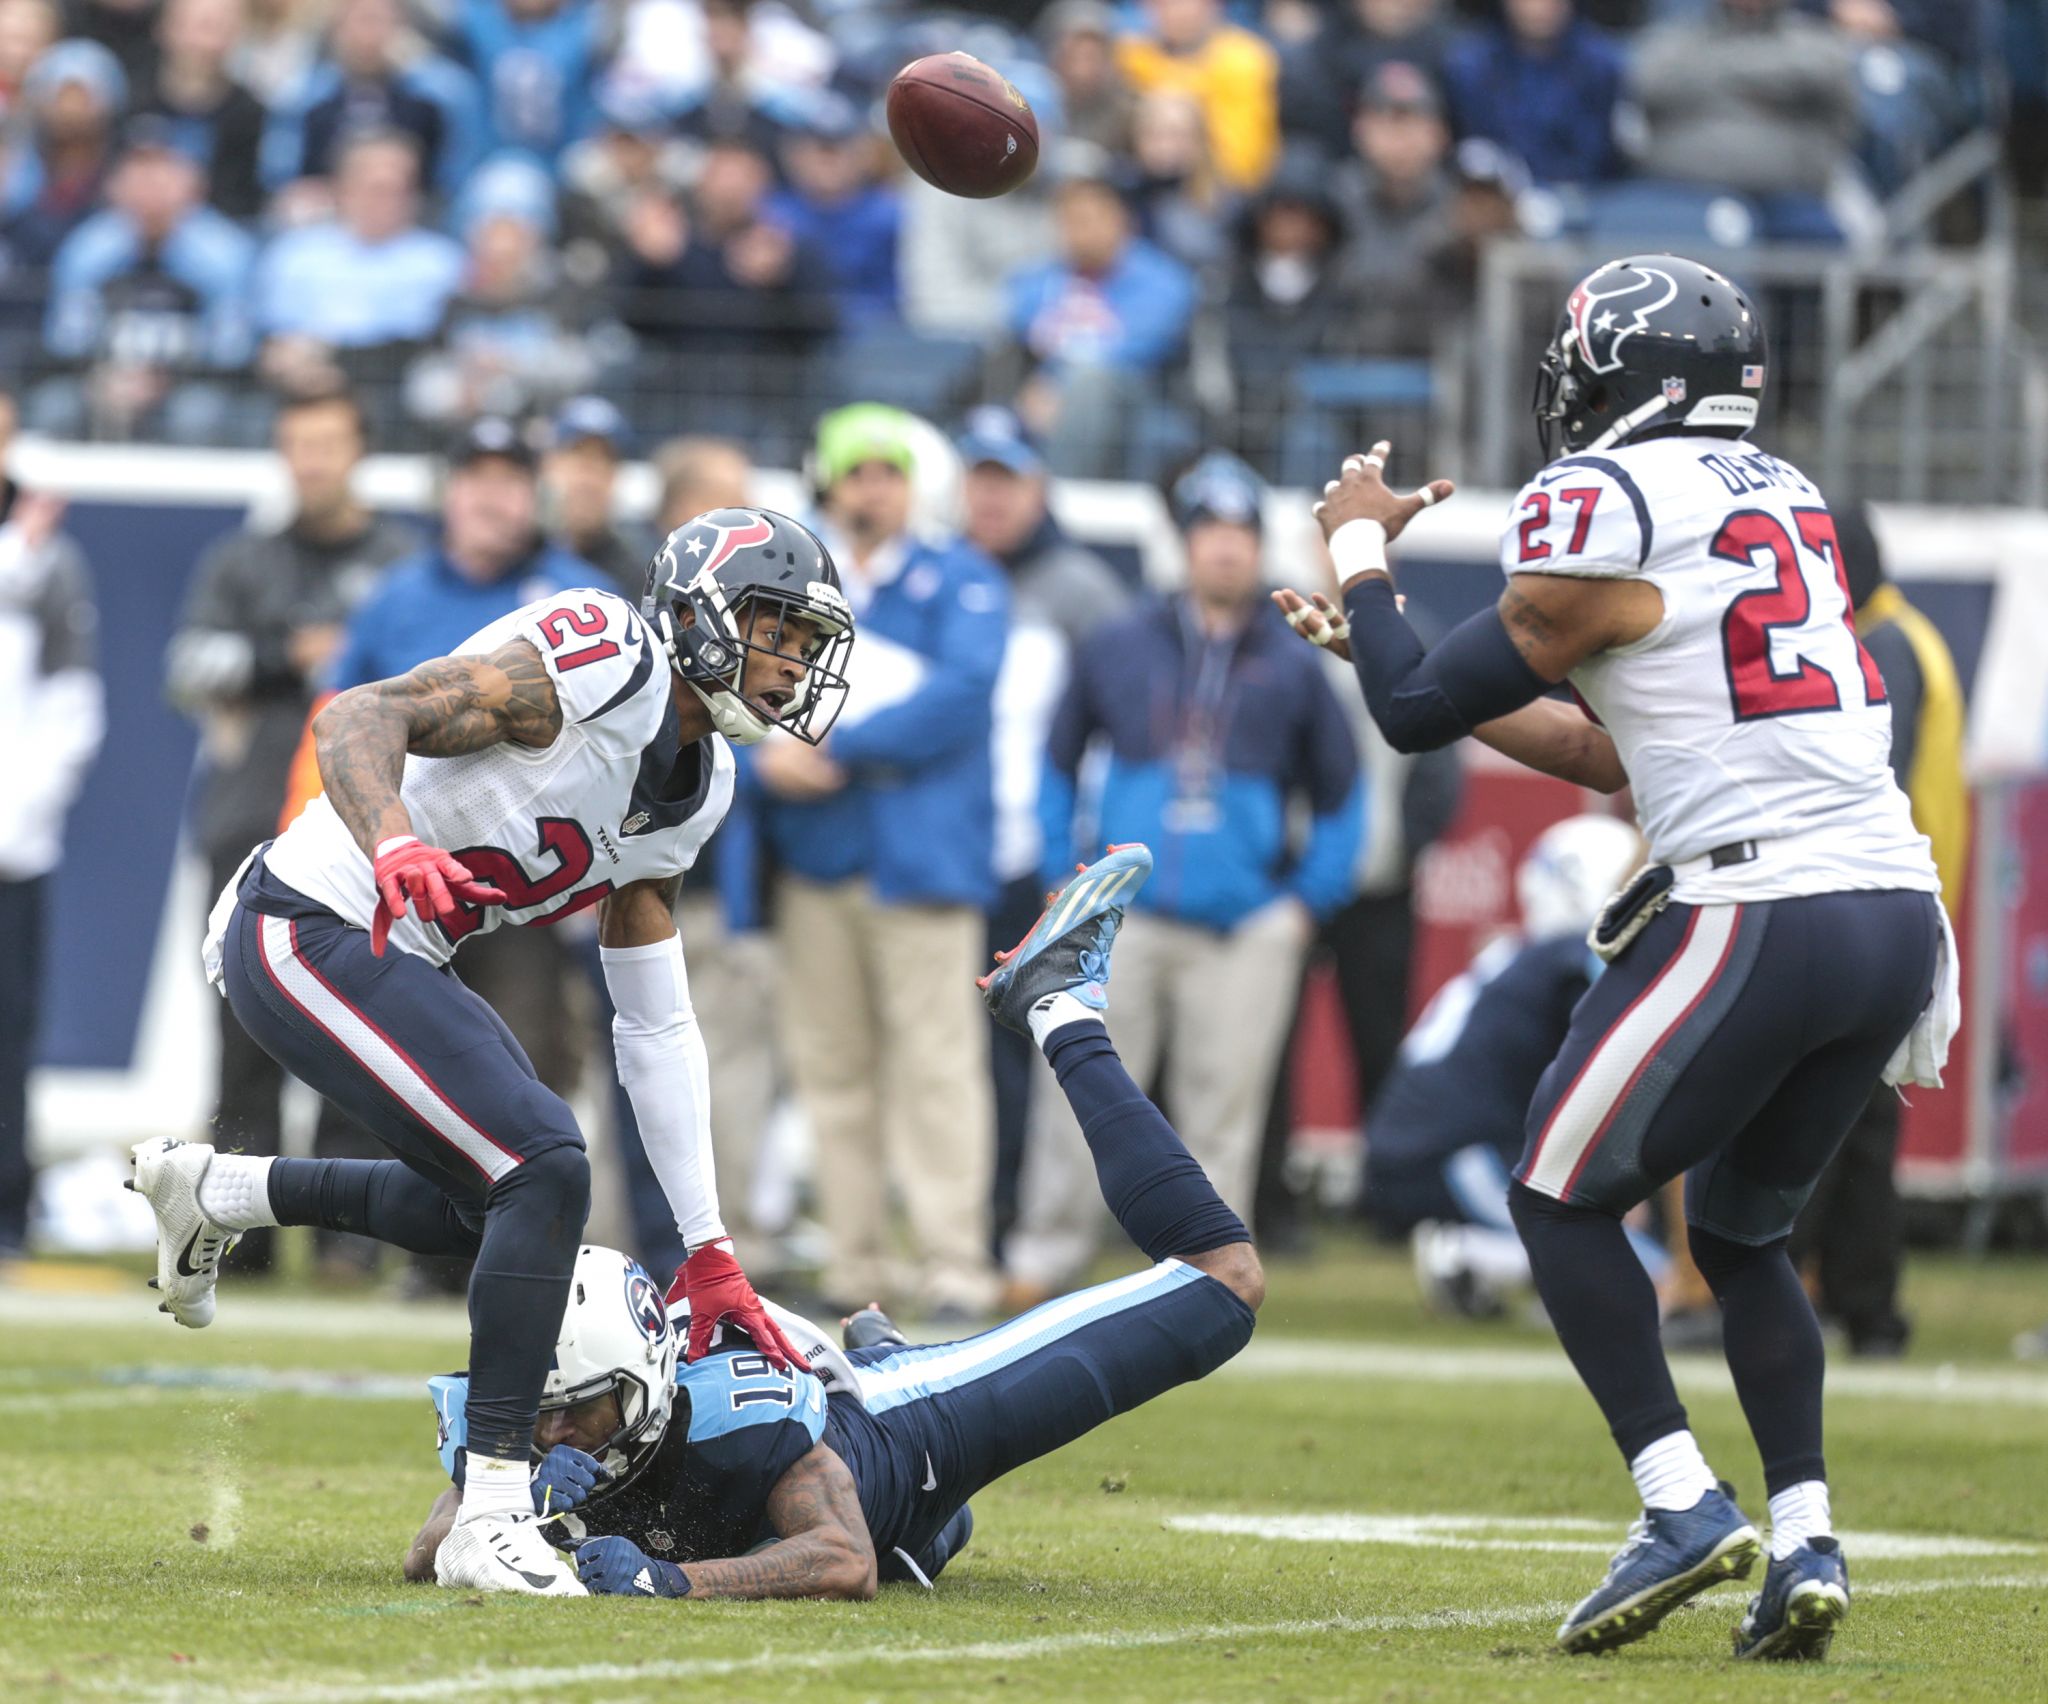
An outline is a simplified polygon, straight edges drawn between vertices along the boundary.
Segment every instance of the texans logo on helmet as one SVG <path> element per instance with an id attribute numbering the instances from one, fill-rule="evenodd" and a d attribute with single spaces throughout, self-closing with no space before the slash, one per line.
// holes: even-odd
<path id="1" fill-rule="evenodd" d="M 1618 264 L 1592 273 L 1572 292 L 1567 309 L 1581 359 L 1593 374 L 1606 374 L 1619 370 L 1623 364 L 1622 348 L 1630 337 L 1649 328 L 1652 316 L 1676 300 L 1679 285 L 1669 273 L 1655 268 Z"/>
<path id="2" fill-rule="evenodd" d="M 650 1342 L 658 1342 L 669 1327 L 660 1292 L 644 1269 L 636 1265 L 628 1269 L 625 1286 L 628 1307 L 636 1323 Z"/>
<path id="3" fill-rule="evenodd" d="M 747 522 L 734 526 L 724 526 L 708 520 L 692 530 L 684 546 L 698 575 L 713 575 L 742 548 L 768 544 L 774 535 L 774 526 L 766 517 L 751 513 Z M 702 536 L 706 532 L 712 536 L 708 541 Z"/>

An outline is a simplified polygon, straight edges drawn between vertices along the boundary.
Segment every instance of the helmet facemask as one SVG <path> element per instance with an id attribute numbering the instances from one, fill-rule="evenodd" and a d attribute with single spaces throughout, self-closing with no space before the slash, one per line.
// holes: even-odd
<path id="1" fill-rule="evenodd" d="M 848 687 L 844 669 L 854 639 L 850 613 L 835 588 L 816 581 L 806 596 L 751 586 L 736 606 L 729 605 L 715 573 L 706 569 L 683 588 L 694 621 L 682 626 L 668 607 L 659 608 L 655 617 L 673 666 L 708 709 L 719 733 L 739 744 L 752 745 L 777 728 L 815 746 L 823 739 L 843 706 Z M 804 669 L 792 686 L 772 689 L 789 694 L 786 703 L 758 702 L 744 692 L 748 663 L 755 656 L 801 659 Z M 785 648 L 785 634 L 793 618 L 815 628 L 801 652 Z M 761 632 L 762 614 L 772 615 L 772 626 Z"/>
<path id="2" fill-rule="evenodd" d="M 645 1379 L 628 1369 L 618 1369 L 569 1390 L 545 1393 L 538 1409 L 543 1414 L 574 1408 L 611 1394 L 617 1397 L 621 1423 L 600 1443 L 588 1451 L 612 1476 L 591 1493 L 592 1497 L 614 1490 L 641 1469 L 664 1433 L 671 1405 L 660 1401 Z M 545 1453 L 536 1441 L 531 1453 L 536 1464 L 544 1458 Z"/>

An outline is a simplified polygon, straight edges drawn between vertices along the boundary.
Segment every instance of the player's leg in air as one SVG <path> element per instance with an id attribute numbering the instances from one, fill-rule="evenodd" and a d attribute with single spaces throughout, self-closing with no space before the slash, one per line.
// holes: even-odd
<path id="1" fill-rule="evenodd" d="M 1669 905 L 1622 953 L 1577 1008 L 1566 1044 L 1538 1087 L 1510 1200 L 1544 1304 L 1575 1367 L 1602 1410 L 1640 1491 L 1644 1512 L 1602 1584 L 1574 1609 L 1558 1633 L 1567 1651 L 1600 1651 L 1641 1638 L 1679 1604 L 1722 1579 L 1746 1577 L 1761 1549 L 1758 1533 L 1706 1464 L 1661 1350 L 1655 1289 L 1621 1227 L 1625 1212 L 1683 1173 L 1692 1253 L 1723 1309 L 1725 1355 L 1764 1469 L 1772 1526 L 1768 1577 L 1734 1638 L 1738 1657 L 1821 1658 L 1848 1606 L 1847 1571 L 1831 1526 L 1822 1429 L 1823 1346 L 1816 1318 L 1786 1249 L 1793 1220 L 1893 1054 L 1929 1001 L 1941 930 L 1930 894 L 1897 890 L 1831 893 L 1739 905 Z"/>
<path id="2" fill-rule="evenodd" d="M 584 1595 L 584 1588 L 562 1570 L 534 1522 L 529 1447 L 589 1203 L 589 1164 L 570 1108 L 545 1087 L 500 1018 L 450 972 L 404 951 L 375 956 L 368 935 L 274 880 L 257 858 L 243 882 L 224 935 L 226 991 L 238 1020 L 284 1066 L 374 1132 L 395 1160 L 298 1160 L 222 1154 L 205 1145 L 156 1140 L 137 1147 L 134 1186 L 158 1217 L 160 1306 L 182 1324 L 200 1328 L 213 1320 L 219 1259 L 239 1232 L 261 1226 L 308 1225 L 355 1232 L 419 1253 L 472 1256 L 469 1464 L 461 1518 L 436 1561 L 441 1584 L 549 1595 Z"/>
<path id="3" fill-rule="evenodd" d="M 930 1578 L 964 1543 L 972 1525 L 966 1501 L 984 1485 L 1177 1385 L 1201 1378 L 1235 1355 L 1250 1338 L 1265 1283 L 1248 1231 L 1119 1061 L 1104 1024 L 1112 944 L 1126 905 L 1152 868 L 1149 851 L 1136 845 L 1118 848 L 1065 883 L 1031 932 L 983 983 L 998 1021 L 1031 1035 L 1048 1059 L 1087 1140 L 1105 1201 L 1134 1244 L 1157 1263 L 1144 1271 L 1056 1299 L 981 1335 L 953 1343 L 912 1347 L 884 1340 L 850 1354 L 861 1372 L 864 1411 L 837 1429 L 834 1446 L 849 1454 L 884 1579 Z M 873 1331 L 873 1315 L 854 1322 Z"/>

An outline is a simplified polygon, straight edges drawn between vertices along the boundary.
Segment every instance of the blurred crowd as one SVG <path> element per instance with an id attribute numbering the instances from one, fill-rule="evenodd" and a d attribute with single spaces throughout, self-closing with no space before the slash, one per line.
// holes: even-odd
<path id="1" fill-rule="evenodd" d="M 877 396 L 951 423 L 980 401 L 1013 403 L 1060 474 L 1152 476 L 1200 442 L 1225 441 L 1264 470 L 1297 480 L 1345 409 L 1429 404 L 1432 361 L 1458 333 L 1484 243 L 1516 233 L 1738 249 L 1756 241 L 1838 245 L 1876 230 L 1875 206 L 1959 134 L 2039 107 L 2048 69 L 2038 0 L 980 0 L 945 12 L 871 0 L 0 0 L 0 367 L 19 378 L 26 425 L 56 435 L 219 444 L 264 442 L 279 400 L 349 384 L 386 445 L 420 445 L 477 414 L 549 413 L 570 395 L 602 389 L 644 434 L 716 430 L 786 464 L 821 406 Z M 1011 75 L 1038 112 L 1045 152 L 1035 180 L 997 203 L 951 199 L 907 175 L 878 124 L 886 79 L 912 56 L 961 46 Z"/>

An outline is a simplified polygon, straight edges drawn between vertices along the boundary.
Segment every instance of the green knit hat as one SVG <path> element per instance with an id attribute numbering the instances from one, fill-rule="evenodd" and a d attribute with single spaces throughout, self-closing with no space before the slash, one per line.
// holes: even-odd
<path id="1" fill-rule="evenodd" d="M 868 461 L 881 461 L 896 467 L 907 476 L 914 473 L 913 417 L 898 408 L 879 403 L 860 403 L 843 407 L 824 416 L 819 422 L 814 457 L 814 477 L 817 488 L 827 491 L 852 469 Z"/>

